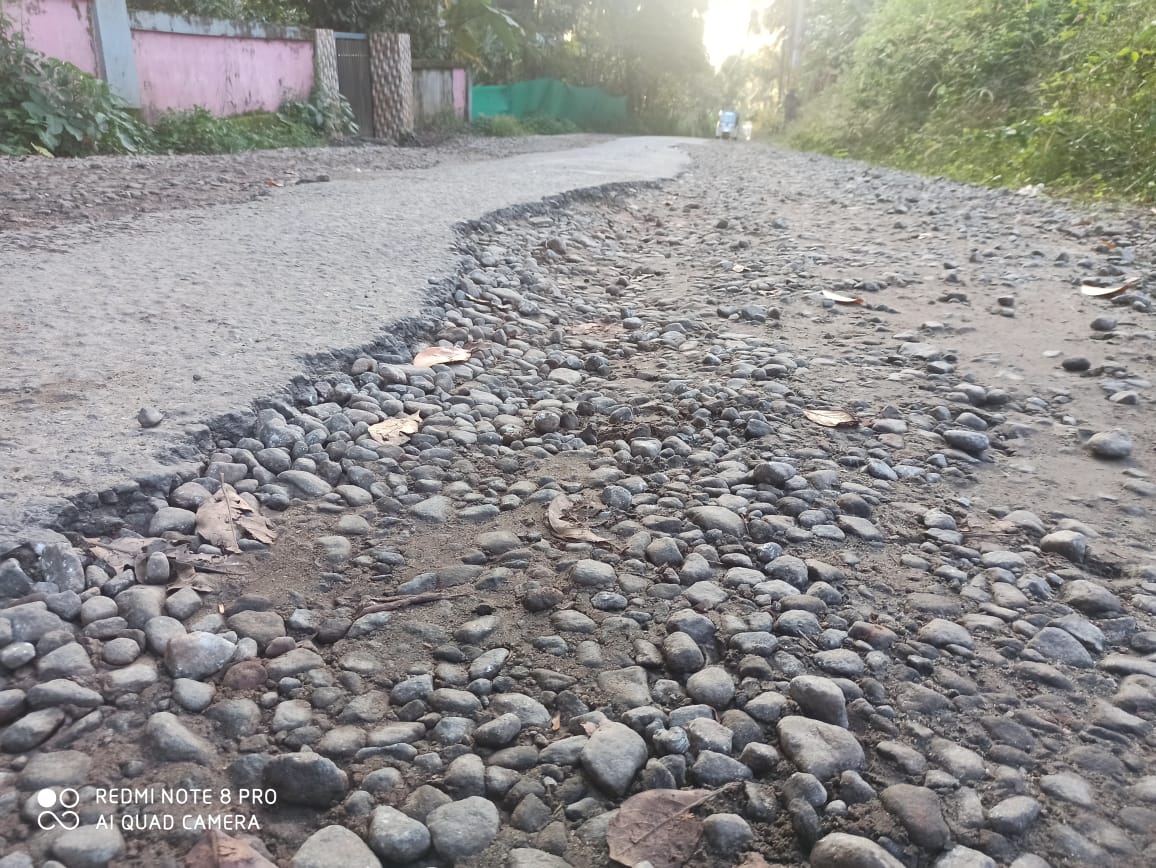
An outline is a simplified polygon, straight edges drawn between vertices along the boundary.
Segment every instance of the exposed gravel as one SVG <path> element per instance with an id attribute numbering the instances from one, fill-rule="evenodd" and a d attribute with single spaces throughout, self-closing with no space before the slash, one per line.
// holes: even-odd
<path id="1" fill-rule="evenodd" d="M 69 546 L 20 551 L 0 567 L 0 723 L 0 842 L 18 865 L 54 857 L 66 865 L 177 864 L 203 834 L 179 818 L 211 815 L 279 866 L 605 867 L 607 830 L 625 798 L 646 789 L 700 787 L 722 791 L 694 812 L 705 820 L 693 868 L 764 864 L 840 866 L 1142 865 L 1156 838 L 1156 559 L 1151 534 L 1153 271 L 1147 218 L 1122 213 L 1100 227 L 1065 206 L 759 148 L 716 145 L 696 152 L 693 171 L 661 188 L 473 226 L 463 239 L 469 258 L 426 333 L 408 332 L 305 382 L 238 433 L 216 432 L 209 460 L 160 497 L 132 493 L 82 512 L 76 531 L 130 539 L 163 517 L 165 546 L 218 555 L 186 522 L 225 478 L 279 531 L 272 546 L 248 538 L 224 575 L 179 567 L 146 555 L 135 572 Z M 128 805 L 97 805 L 96 786 L 226 790 L 232 802 L 179 810 L 135 794 Z M 37 830 L 34 793 L 40 786 L 77 787 L 85 826 L 70 832 Z M 1140 286 L 1111 302 L 1080 297 L 1080 278 L 1138 275 Z M 466 363 L 417 367 L 413 357 L 429 343 L 473 347 Z M 421 429 L 388 446 L 368 435 L 370 424 L 416 415 Z M 858 416 L 856 427 L 821 428 L 804 411 L 846 408 Z M 1096 454 L 1092 434 L 1127 435 L 1128 454 Z M 140 830 L 121 817 L 177 816 L 174 830 Z M 1120 321 L 1111 333 L 1086 328 L 1107 309 Z M 237 798 L 242 788 L 266 790 L 273 807 Z M 865 304 L 837 305 L 821 289 L 862 296 Z M 1060 364 L 1076 354 L 1097 359 L 1082 372 Z M 1122 385 L 1138 394 L 1135 405 L 1110 400 Z"/>

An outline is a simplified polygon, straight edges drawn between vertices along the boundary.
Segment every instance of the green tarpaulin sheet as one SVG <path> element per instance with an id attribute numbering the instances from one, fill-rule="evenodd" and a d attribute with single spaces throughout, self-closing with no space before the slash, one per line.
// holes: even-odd
<path id="1" fill-rule="evenodd" d="M 476 86 L 471 89 L 472 118 L 499 115 L 511 115 L 518 118 L 535 115 L 573 121 L 577 124 L 606 123 L 625 120 L 627 111 L 627 98 L 610 96 L 599 88 L 574 86 L 556 79 L 545 78 L 506 85 Z"/>

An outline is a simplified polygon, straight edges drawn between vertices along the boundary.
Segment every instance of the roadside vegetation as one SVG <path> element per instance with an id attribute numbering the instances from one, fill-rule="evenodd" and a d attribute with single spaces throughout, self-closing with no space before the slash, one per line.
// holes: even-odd
<path id="1" fill-rule="evenodd" d="M 1043 185 L 1050 192 L 1148 202 L 1156 201 L 1156 14 L 1155 0 L 815 0 L 802 24 L 787 14 L 769 22 L 782 36 L 781 45 L 798 44 L 797 64 L 770 64 L 762 83 L 777 94 L 794 91 L 802 107 L 798 120 L 786 127 L 786 141 L 795 146 L 993 186 Z"/>

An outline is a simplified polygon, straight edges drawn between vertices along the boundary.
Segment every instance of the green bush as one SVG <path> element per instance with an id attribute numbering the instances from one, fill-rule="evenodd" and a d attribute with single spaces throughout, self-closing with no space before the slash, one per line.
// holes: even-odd
<path id="1" fill-rule="evenodd" d="M 980 183 L 1005 186 L 1039 184 L 1061 192 L 1156 201 L 1156 10 L 1156 0 L 1088 0 L 1009 2 L 997 0 L 882 0 L 869 19 L 837 84 L 811 103 L 790 133 L 791 143 L 799 147 L 861 158 Z"/>
<path id="2" fill-rule="evenodd" d="M 146 145 L 147 131 L 111 93 L 105 83 L 67 63 L 49 58 L 26 47 L 20 34 L 10 33 L 5 19 L 0 14 L 0 154 L 15 155 L 38 153 L 44 155 L 77 156 L 89 154 L 136 152 Z"/>
<path id="3" fill-rule="evenodd" d="M 476 119 L 472 125 L 475 131 L 481 135 L 497 137 L 513 137 L 527 135 L 527 131 L 518 119 L 510 115 L 495 115 Z"/>
<path id="4" fill-rule="evenodd" d="M 579 133 L 580 129 L 577 124 L 568 119 L 561 119 L 538 115 L 528 115 L 520 121 L 527 135 L 561 135 Z"/>
<path id="5" fill-rule="evenodd" d="M 471 128 L 469 123 L 463 119 L 455 112 L 451 110 L 446 110 L 435 115 L 423 124 L 423 129 L 436 134 L 448 136 L 468 133 Z"/>

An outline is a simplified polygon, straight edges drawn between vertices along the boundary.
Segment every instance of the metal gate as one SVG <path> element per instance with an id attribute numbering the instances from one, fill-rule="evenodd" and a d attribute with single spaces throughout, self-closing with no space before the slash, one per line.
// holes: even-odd
<path id="1" fill-rule="evenodd" d="M 335 35 L 339 91 L 351 105 L 359 128 L 360 135 L 370 137 L 374 135 L 372 89 L 368 40 L 366 34 L 339 33 Z"/>

